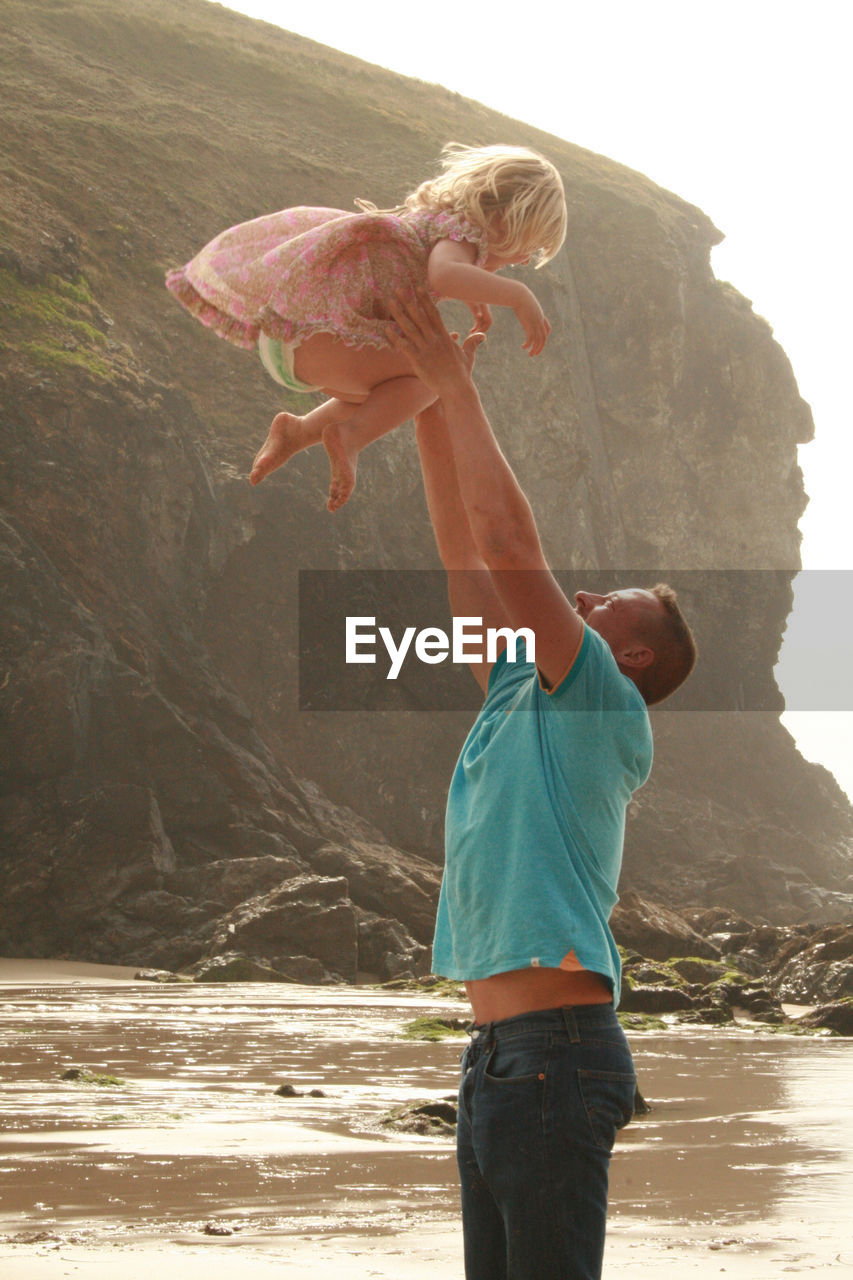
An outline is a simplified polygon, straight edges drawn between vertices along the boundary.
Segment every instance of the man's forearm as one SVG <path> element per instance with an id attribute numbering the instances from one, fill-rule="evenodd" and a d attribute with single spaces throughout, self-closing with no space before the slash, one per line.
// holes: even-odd
<path id="1" fill-rule="evenodd" d="M 390 308 L 397 327 L 389 326 L 386 332 L 390 345 L 408 357 L 414 371 L 441 401 L 453 455 L 456 480 L 476 550 L 489 570 L 538 568 L 542 555 L 535 522 L 528 502 L 494 436 L 471 377 L 474 353 L 483 335 L 470 334 L 461 347 L 448 334 L 434 305 L 424 292 L 411 303 L 399 298 Z"/>
<path id="2" fill-rule="evenodd" d="M 477 550 L 459 488 L 453 450 L 441 403 L 437 401 L 415 418 L 416 433 L 427 504 L 439 554 L 445 569 L 450 570 L 483 566 Z"/>
<path id="3" fill-rule="evenodd" d="M 442 400 L 460 494 L 477 551 L 489 569 L 525 568 L 540 552 L 539 538 L 530 505 L 492 431 L 475 386 L 470 380 L 457 377 L 449 381 L 442 392 Z"/>

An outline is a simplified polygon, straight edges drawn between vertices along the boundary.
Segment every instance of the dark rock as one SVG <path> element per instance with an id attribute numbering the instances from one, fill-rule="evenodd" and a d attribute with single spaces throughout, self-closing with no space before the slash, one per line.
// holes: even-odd
<path id="1" fill-rule="evenodd" d="M 799 926 L 801 927 L 788 928 L 780 932 L 780 940 L 778 948 L 769 966 L 769 972 L 775 972 L 784 966 L 790 958 L 807 948 L 818 931 L 817 926 Z"/>
<path id="2" fill-rule="evenodd" d="M 749 936 L 756 929 L 754 925 L 727 907 L 684 907 L 679 912 L 688 923 L 698 932 L 704 936 L 723 933 Z"/>
<path id="3" fill-rule="evenodd" d="M 728 974 L 724 978 L 710 984 L 706 987 L 705 994 L 710 1001 L 732 1007 L 742 1003 L 742 993 L 750 980 L 747 975 L 733 974 Z"/>
<path id="4" fill-rule="evenodd" d="M 204 910 L 205 903 L 195 904 L 191 899 L 173 894 L 164 889 L 152 889 L 136 895 L 133 902 L 133 915 L 136 920 L 156 924 L 164 931 L 192 920 L 200 922 L 209 914 L 216 914 L 216 904 L 207 904 L 208 910 Z"/>
<path id="5" fill-rule="evenodd" d="M 359 909 L 357 913 L 358 943 L 358 970 L 373 974 L 381 982 L 389 981 L 404 975 L 408 977 L 422 976 L 428 972 L 431 958 L 430 949 L 416 942 L 399 921 L 381 917 Z"/>
<path id="6" fill-rule="evenodd" d="M 724 930 L 710 933 L 707 940 L 720 953 L 727 956 L 736 955 L 741 955 L 747 946 L 752 935 L 752 931 L 737 932 Z"/>
<path id="7" fill-rule="evenodd" d="M 707 1003 L 703 1001 L 697 1004 L 694 1008 L 679 1015 L 678 1023 L 705 1025 L 728 1025 L 734 1021 L 734 1011 L 726 1005 L 711 1002 Z"/>
<path id="8" fill-rule="evenodd" d="M 340 981 L 326 969 L 322 963 L 314 957 L 301 955 L 291 956 L 280 955 L 275 959 L 278 970 L 287 976 L 292 982 L 305 985 L 324 985 Z"/>
<path id="9" fill-rule="evenodd" d="M 148 909 L 149 893 L 160 893 L 166 876 L 174 869 L 174 851 L 164 830 L 157 802 L 150 790 L 130 785 L 107 784 L 91 790 L 82 778 L 63 787 L 64 798 L 50 811 L 39 804 L 40 789 L 27 796 L 8 796 L 0 804 L 16 857 L 0 864 L 0 874 L 7 948 L 11 954 L 48 955 L 58 952 L 103 961 L 132 960 L 133 951 L 142 952 L 145 944 L 163 936 L 165 925 Z M 114 948 L 107 939 L 117 925 L 124 935 L 123 943 Z"/>
<path id="10" fill-rule="evenodd" d="M 273 889 L 300 873 L 303 869 L 298 857 L 285 857 L 268 854 L 263 856 L 225 859 L 185 868 L 170 877 L 169 884 L 174 890 L 197 897 L 202 894 L 221 903 L 221 913 L 245 900 Z M 280 851 L 287 848 L 283 838 L 264 832 L 258 832 L 264 841 L 272 841 Z"/>
<path id="11" fill-rule="evenodd" d="M 726 954 L 726 966 L 733 971 L 738 971 L 743 974 L 758 978 L 767 972 L 767 961 L 756 953 L 748 949 Z"/>
<path id="12" fill-rule="evenodd" d="M 416 940 L 423 944 L 431 942 L 435 917 L 438 883 L 435 866 L 425 860 L 409 857 L 405 865 L 401 865 L 398 851 L 387 845 L 373 844 L 359 840 L 351 840 L 346 846 L 326 845 L 319 848 L 310 858 L 312 868 L 326 875 L 342 875 L 346 878 L 352 896 L 359 904 L 380 917 L 394 916 Z M 372 969 L 372 965 L 362 963 L 361 968 Z"/>
<path id="13" fill-rule="evenodd" d="M 730 1022 L 737 1012 L 745 1012 L 752 1020 L 778 1023 L 785 1020 L 780 1001 L 776 993 L 763 982 L 755 982 L 746 975 L 736 975 L 729 973 L 725 978 L 711 983 L 704 989 L 699 1007 L 704 1012 L 710 1012 L 711 1016 L 704 1021 Z"/>
<path id="14" fill-rule="evenodd" d="M 811 998 L 833 1000 L 853 994 L 853 961 L 838 961 L 822 967 L 818 961 L 809 974 L 798 974 L 795 961 L 793 967 L 795 972 L 786 975 L 779 987 L 780 993 L 795 990 L 809 992 Z"/>
<path id="15" fill-rule="evenodd" d="M 754 1017 L 776 1019 L 782 1020 L 783 1016 L 780 1002 L 776 994 L 763 985 L 746 985 L 740 988 L 733 1000 L 735 1007 L 744 1009 Z"/>
<path id="16" fill-rule="evenodd" d="M 157 983 L 168 984 L 193 981 L 189 975 L 180 975 L 168 970 L 155 969 L 151 968 L 145 968 L 137 971 L 134 975 L 134 980 L 154 982 Z"/>
<path id="17" fill-rule="evenodd" d="M 751 1012 L 766 1012 L 770 1010 L 779 1010 L 779 1002 L 774 992 L 768 990 L 762 983 L 758 986 L 746 986 L 740 987 L 735 999 L 741 1009 L 747 1009 Z"/>
<path id="18" fill-rule="evenodd" d="M 304 875 L 289 880 L 273 890 L 242 903 L 225 917 L 218 926 L 213 941 L 213 951 L 235 948 L 248 953 L 265 956 L 274 968 L 279 968 L 279 957 L 286 958 L 298 954 L 310 956 L 348 981 L 355 980 L 358 967 L 358 943 L 356 909 L 348 895 L 346 879 Z"/>
<path id="19" fill-rule="evenodd" d="M 797 937 L 791 940 L 790 945 L 782 950 L 770 968 L 768 978 L 781 999 L 793 1003 L 807 1004 L 834 1002 L 844 997 L 853 996 L 853 926 L 836 925 L 815 933 L 809 938 Z"/>
<path id="20" fill-rule="evenodd" d="M 457 1119 L 457 1103 L 455 1095 L 449 1095 L 443 1099 L 403 1105 L 394 1109 L 381 1118 L 380 1123 L 387 1128 L 392 1128 L 401 1132 L 426 1136 L 451 1137 L 455 1134 Z"/>
<path id="21" fill-rule="evenodd" d="M 666 960 L 677 956 L 686 957 L 719 958 L 719 951 L 698 934 L 678 913 L 629 891 L 623 894 L 612 914 L 610 923 L 617 941 L 622 946 L 632 948 L 652 960 Z"/>
<path id="22" fill-rule="evenodd" d="M 853 959 L 853 927 L 847 924 L 832 926 L 822 930 L 814 935 L 811 939 L 809 949 L 811 957 L 817 961 L 827 963 L 843 960 Z"/>
<path id="23" fill-rule="evenodd" d="M 660 985 L 639 985 L 634 986 L 623 983 L 619 1008 L 626 1013 L 634 1012 L 656 1014 L 679 1012 L 695 1008 L 695 1000 L 683 988 Z"/>
<path id="24" fill-rule="evenodd" d="M 256 982 L 285 983 L 294 981 L 283 972 L 238 953 L 229 952 L 197 962 L 189 967 L 186 972 L 194 981 L 202 983 L 233 982 Z"/>
<path id="25" fill-rule="evenodd" d="M 318 1088 L 314 1088 L 306 1092 L 298 1091 L 291 1083 L 284 1083 L 274 1090 L 275 1095 L 288 1098 L 297 1097 L 303 1097 L 324 1098 L 328 1096 L 324 1091 Z"/>
<path id="26" fill-rule="evenodd" d="M 671 961 L 669 967 L 689 983 L 698 983 L 706 985 L 720 979 L 726 971 L 726 966 L 722 961 L 704 960 L 689 958 L 676 958 Z"/>
<path id="27" fill-rule="evenodd" d="M 94 1072 L 86 1068 L 75 1068 L 71 1067 L 61 1073 L 60 1079 L 85 1084 L 94 1085 L 100 1087 L 119 1087 L 125 1084 L 124 1080 L 107 1073 Z"/>
<path id="28" fill-rule="evenodd" d="M 668 1029 L 667 1023 L 661 1016 L 635 1012 L 631 1013 L 624 1013 L 620 1007 L 619 1016 L 620 1022 L 626 1032 L 639 1031 L 664 1031 Z"/>
<path id="29" fill-rule="evenodd" d="M 641 957 L 625 962 L 624 971 L 633 985 L 641 984 L 650 985 L 662 984 L 667 985 L 683 985 L 683 980 L 680 974 L 670 962 L 655 964 L 646 960 Z"/>
<path id="30" fill-rule="evenodd" d="M 763 925 L 755 928 L 750 934 L 746 942 L 745 950 L 765 960 L 772 959 L 777 956 L 782 946 L 789 939 L 791 931 L 783 927 L 768 925 Z"/>
<path id="31" fill-rule="evenodd" d="M 635 1087 L 635 1091 L 633 1113 L 633 1118 L 640 1118 L 650 1113 L 653 1109 L 641 1093 L 639 1087 Z"/>
<path id="32" fill-rule="evenodd" d="M 818 1007 L 797 1020 L 796 1026 L 814 1029 L 827 1028 L 843 1036 L 853 1036 L 853 999 L 848 998 Z"/>

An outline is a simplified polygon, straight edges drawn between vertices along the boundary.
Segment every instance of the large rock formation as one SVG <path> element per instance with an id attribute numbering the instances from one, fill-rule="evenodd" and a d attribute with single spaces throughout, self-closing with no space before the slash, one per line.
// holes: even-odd
<path id="1" fill-rule="evenodd" d="M 7 0 L 2 114 L 3 198 L 0 227 L 2 381 L 3 751 L 0 947 L 12 954 L 54 954 L 174 966 L 238 946 L 297 974 L 422 971 L 436 889 L 446 780 L 471 713 L 423 710 L 420 693 L 401 678 L 392 710 L 300 711 L 297 612 L 299 569 L 435 569 L 411 434 L 403 429 L 365 456 L 355 497 L 333 521 L 324 511 L 325 459 L 305 454 L 255 490 L 244 477 L 279 395 L 252 358 L 217 341 L 182 313 L 162 287 L 162 276 L 225 225 L 292 203 L 350 206 L 358 194 L 389 205 L 426 175 L 447 138 L 532 144 L 552 156 L 565 177 L 571 226 L 568 250 L 531 280 L 555 328 L 544 357 L 532 363 L 521 351 L 513 316 L 500 314 L 479 364 L 479 381 L 498 432 L 532 498 L 552 562 L 589 580 L 675 578 L 697 626 L 704 665 L 680 705 L 656 714 L 657 769 L 635 804 L 627 837 L 625 883 L 670 904 L 734 905 L 752 918 L 783 922 L 838 919 L 850 906 L 851 807 L 826 771 L 804 763 L 777 718 L 781 702 L 772 677 L 798 562 L 797 521 L 805 503 L 795 449 L 813 430 L 786 358 L 748 302 L 712 276 L 709 251 L 721 236 L 701 212 L 628 170 L 437 88 L 395 76 L 204 2 Z"/>

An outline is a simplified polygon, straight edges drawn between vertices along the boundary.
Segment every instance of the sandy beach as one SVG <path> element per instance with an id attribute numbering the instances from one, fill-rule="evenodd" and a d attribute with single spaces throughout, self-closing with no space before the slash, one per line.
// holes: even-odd
<path id="1" fill-rule="evenodd" d="M 77 985 L 84 983 L 99 986 L 132 981 L 140 966 L 114 966 L 72 961 L 60 961 L 40 959 L 0 959 L 0 987 L 21 986 L 30 987 L 42 984 L 57 985 Z"/>
<path id="2" fill-rule="evenodd" d="M 416 1280 L 463 1276 L 452 1141 L 390 1132 L 380 1121 L 399 1102 L 452 1094 L 461 1040 L 425 1043 L 402 1037 L 404 1023 L 426 1012 L 462 1013 L 465 1006 L 416 994 L 347 987 L 161 985 L 133 980 L 133 968 L 12 959 L 0 962 L 0 1268 L 12 1280 L 99 1276 L 128 1280 L 260 1280 L 273 1274 L 293 1280 Z M 641 1086 L 654 1110 L 623 1132 L 614 1159 L 605 1276 L 764 1280 L 817 1271 L 844 1274 L 853 1270 L 848 1201 L 853 1159 L 853 1115 L 849 1041 L 774 1034 L 743 1025 L 733 1030 L 631 1033 Z M 61 1080 L 69 1066 L 91 1073 L 86 1079 Z M 274 1090 L 286 1081 L 300 1095 L 282 1099 Z"/>

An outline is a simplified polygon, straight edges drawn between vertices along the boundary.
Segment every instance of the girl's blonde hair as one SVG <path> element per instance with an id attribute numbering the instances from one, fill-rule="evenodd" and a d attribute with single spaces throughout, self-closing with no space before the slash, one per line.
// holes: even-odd
<path id="1" fill-rule="evenodd" d="M 458 143 L 448 143 L 441 152 L 442 174 L 423 183 L 397 209 L 382 212 L 415 211 L 419 209 L 446 210 L 461 213 L 489 236 L 489 246 L 495 253 L 509 257 L 533 256 L 538 268 L 555 256 L 566 237 L 567 216 L 563 183 L 554 165 L 540 154 L 524 147 L 500 146 L 469 147 Z M 376 206 L 357 200 L 358 206 L 368 211 L 376 211 Z"/>

